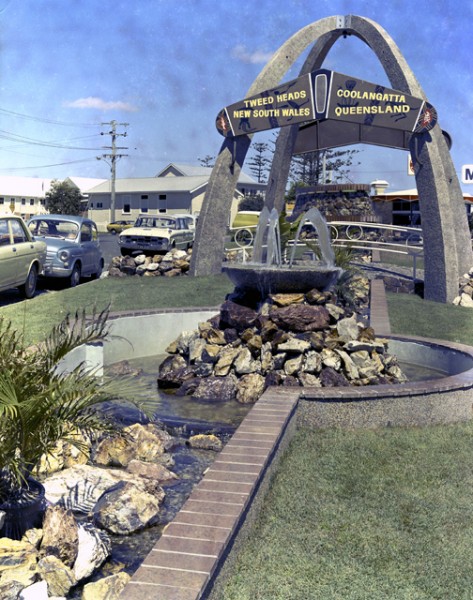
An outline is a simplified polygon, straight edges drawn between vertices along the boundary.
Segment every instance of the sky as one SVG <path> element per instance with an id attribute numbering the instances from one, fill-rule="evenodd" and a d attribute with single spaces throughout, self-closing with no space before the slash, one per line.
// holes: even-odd
<path id="1" fill-rule="evenodd" d="M 223 139 L 215 129 L 215 119 L 221 108 L 244 98 L 253 82 L 274 52 L 301 28 L 328 16 L 353 14 L 373 19 L 387 31 L 403 54 L 437 113 L 440 126 L 452 136 L 452 159 L 459 177 L 462 165 L 473 163 L 472 135 L 473 85 L 470 26 L 473 21 L 473 1 L 441 0 L 257 0 L 74 0 L 0 0 L 0 174 L 63 179 L 69 176 L 108 178 L 111 172 L 106 160 L 96 160 L 109 152 L 111 121 L 116 121 L 118 152 L 123 155 L 117 162 L 117 177 L 152 177 L 171 162 L 198 165 L 201 158 L 218 155 Z M 358 155 L 349 177 L 356 183 L 368 183 L 379 178 L 389 182 L 388 192 L 415 187 L 415 178 L 407 174 L 407 152 L 357 144 Z M 338 40 L 325 59 L 323 67 L 392 88 L 382 68 L 369 47 L 352 35 Z M 298 76 L 305 52 L 283 78 L 283 82 Z M 267 141 L 267 133 L 254 135 L 253 142 Z M 461 185 L 466 192 L 473 193 L 472 185 Z"/>

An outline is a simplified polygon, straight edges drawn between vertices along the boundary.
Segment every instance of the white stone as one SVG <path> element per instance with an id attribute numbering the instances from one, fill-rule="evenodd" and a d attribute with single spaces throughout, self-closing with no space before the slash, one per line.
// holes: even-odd
<path id="1" fill-rule="evenodd" d="M 21 591 L 19 596 L 19 600 L 48 600 L 48 587 L 46 581 L 39 581 L 27 587 Z"/>
<path id="2" fill-rule="evenodd" d="M 88 577 L 104 562 L 111 552 L 111 544 L 109 539 L 104 532 L 100 532 L 95 528 L 89 524 L 85 526 L 81 524 L 78 528 L 79 551 L 73 567 L 75 578 L 79 581 Z"/>
<path id="3" fill-rule="evenodd" d="M 461 296 L 461 298 L 460 305 L 466 307 L 473 307 L 473 298 L 471 298 L 468 294 L 464 293 Z"/>

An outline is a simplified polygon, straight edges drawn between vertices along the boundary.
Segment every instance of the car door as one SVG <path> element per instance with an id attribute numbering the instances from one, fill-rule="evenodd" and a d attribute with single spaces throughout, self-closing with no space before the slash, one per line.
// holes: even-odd
<path id="1" fill-rule="evenodd" d="M 25 283 L 32 260 L 36 257 L 36 252 L 34 243 L 30 238 L 24 225 L 19 219 L 9 219 L 10 230 L 11 248 L 12 258 L 11 262 L 12 274 L 12 286 L 21 285 Z"/>
<path id="2" fill-rule="evenodd" d="M 84 222 L 81 226 L 81 231 L 80 242 L 82 250 L 82 275 L 88 276 L 97 272 L 101 257 L 101 251 L 99 246 L 97 230 L 94 223 L 88 222 Z"/>
<path id="3" fill-rule="evenodd" d="M 8 219 L 0 219 L 0 289 L 8 289 L 9 287 L 13 287 L 15 272 L 15 254 L 11 240 L 10 227 L 9 229 Z"/>

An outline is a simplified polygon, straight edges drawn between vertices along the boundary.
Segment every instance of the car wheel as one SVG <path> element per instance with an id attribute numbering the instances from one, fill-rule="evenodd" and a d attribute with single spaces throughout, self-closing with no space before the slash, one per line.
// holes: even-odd
<path id="1" fill-rule="evenodd" d="M 38 269 L 36 265 L 32 265 L 31 267 L 24 285 L 20 286 L 20 291 L 23 296 L 28 299 L 32 298 L 35 294 L 38 278 Z"/>
<path id="2" fill-rule="evenodd" d="M 76 263 L 75 264 L 71 274 L 69 278 L 69 287 L 76 287 L 80 282 L 81 275 L 81 271 L 80 264 Z"/>

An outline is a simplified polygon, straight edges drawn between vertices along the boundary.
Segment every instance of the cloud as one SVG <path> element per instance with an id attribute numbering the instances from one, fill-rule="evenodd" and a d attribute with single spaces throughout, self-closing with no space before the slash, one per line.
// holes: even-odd
<path id="1" fill-rule="evenodd" d="M 246 46 L 242 45 L 238 45 L 233 48 L 232 53 L 232 57 L 242 62 L 252 64 L 262 64 L 267 62 L 272 57 L 273 53 L 271 52 L 265 52 L 258 50 L 251 52 L 247 50 Z"/>
<path id="2" fill-rule="evenodd" d="M 113 110 L 121 110 L 127 112 L 136 112 L 138 108 L 128 103 L 120 101 L 106 101 L 100 98 L 94 97 L 89 97 L 85 98 L 81 98 L 64 104 L 66 106 L 71 108 L 88 109 Z"/>

